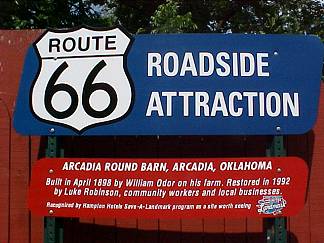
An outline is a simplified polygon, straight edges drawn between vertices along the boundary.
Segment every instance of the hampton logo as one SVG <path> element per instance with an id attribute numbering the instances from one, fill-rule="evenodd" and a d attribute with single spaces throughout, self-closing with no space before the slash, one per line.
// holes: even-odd
<path id="1" fill-rule="evenodd" d="M 125 32 L 118 28 L 110 30 L 81 28 L 73 31 L 48 31 L 33 45 L 39 57 L 39 70 L 30 93 L 30 105 L 34 115 L 41 120 L 50 123 L 58 124 L 69 127 L 80 133 L 89 128 L 104 123 L 109 123 L 124 118 L 130 111 L 134 97 L 134 93 L 131 80 L 127 72 L 126 61 L 127 54 L 132 38 Z"/>
<path id="2" fill-rule="evenodd" d="M 287 203 L 286 200 L 284 200 L 282 196 L 265 196 L 260 200 L 258 201 L 258 205 L 257 205 L 259 213 L 277 215 L 282 214 L 282 210 L 286 207 Z"/>

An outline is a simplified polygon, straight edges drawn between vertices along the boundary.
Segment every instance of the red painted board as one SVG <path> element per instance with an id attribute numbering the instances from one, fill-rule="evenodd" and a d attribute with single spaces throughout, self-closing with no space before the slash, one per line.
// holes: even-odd
<path id="1" fill-rule="evenodd" d="M 324 224 L 324 212 L 323 208 L 324 194 L 323 185 L 324 165 L 323 161 L 324 141 L 324 113 L 323 111 L 324 101 L 323 97 L 320 101 L 320 107 L 318 116 L 318 120 L 315 126 L 315 132 L 313 148 L 312 153 L 312 158 L 310 178 L 309 183 L 308 198 L 310 205 L 309 211 L 310 215 L 310 235 L 311 241 L 315 243 L 320 242 L 324 242 L 323 226 Z M 322 92 L 324 87 L 322 86 Z"/>
<path id="2" fill-rule="evenodd" d="M 182 238 L 181 238 L 183 242 L 190 243 L 203 242 L 204 234 L 204 226 L 203 219 L 183 219 L 181 223 Z"/>
<path id="3" fill-rule="evenodd" d="M 182 223 L 181 219 L 159 219 L 159 243 L 168 243 L 170 242 L 179 243 L 183 242 L 181 237 L 181 233 Z M 158 138 L 158 148 L 157 157 L 182 157 L 183 145 L 182 147 L 183 137 L 181 136 L 162 136 Z"/>
<path id="4" fill-rule="evenodd" d="M 116 218 L 116 238 L 115 243 L 121 243 L 138 242 L 138 237 L 137 239 L 138 231 L 138 220 L 135 218 Z M 139 136 L 116 136 L 114 140 L 115 156 L 112 157 L 138 157 L 138 152 L 139 150 L 137 144 Z M 103 157 L 108 157 L 107 155 Z"/>
<path id="5" fill-rule="evenodd" d="M 0 179 L 1 177 L 0 184 L 0 242 L 9 242 L 9 222 L 10 210 L 9 212 L 10 206 L 10 185 L 9 181 L 10 177 L 10 122 L 11 124 L 10 115 L 8 112 L 6 104 L 3 100 L 0 95 Z"/>
<path id="6" fill-rule="evenodd" d="M 246 229 L 246 235 L 245 235 L 247 243 L 256 242 L 264 242 L 265 236 L 263 232 L 263 222 L 264 220 L 260 218 L 247 218 L 245 223 L 241 223 Z M 245 147 L 246 152 L 246 156 L 257 156 L 266 154 L 266 148 L 268 148 L 268 143 L 269 137 L 263 136 L 248 136 L 246 137 L 245 138 L 246 142 Z M 227 231 L 230 225 L 226 224 L 226 229 Z M 234 231 L 233 227 L 232 230 Z M 246 222 L 246 226 L 245 225 Z"/>
<path id="7" fill-rule="evenodd" d="M 288 216 L 296 214 L 303 208 L 307 183 L 308 169 L 304 161 L 296 157 L 261 157 L 259 158 L 202 158 L 134 159 L 127 158 L 123 159 L 57 158 L 47 158 L 36 162 L 33 169 L 29 198 L 29 206 L 34 214 L 68 217 L 112 217 L 169 218 L 260 217 Z"/>
<path id="8" fill-rule="evenodd" d="M 289 237 L 290 242 L 296 242 L 293 240 L 298 239 L 298 242 L 303 243 L 307 243 L 312 242 L 311 239 L 310 229 L 312 228 L 310 213 L 310 205 L 309 200 L 307 200 L 303 209 L 301 212 L 294 216 L 289 218 L 288 224 L 287 224 L 289 232 L 290 232 Z M 306 161 L 310 169 L 312 160 L 311 156 L 313 148 L 311 148 L 314 138 L 312 132 L 309 133 L 304 135 L 291 135 L 286 138 L 287 144 L 287 153 L 292 156 L 297 156 L 302 158 Z M 313 175 L 310 173 L 310 177 Z M 308 194 L 309 196 L 309 189 Z"/>
<path id="9" fill-rule="evenodd" d="M 181 238 L 181 232 L 182 224 L 181 220 L 173 219 L 160 219 L 159 222 L 159 242 L 162 243 L 167 243 L 171 242 L 175 243 L 179 243 L 183 242 Z"/>
<path id="10" fill-rule="evenodd" d="M 159 242 L 159 223 L 158 219 L 146 219 L 138 218 L 137 225 L 138 230 L 137 235 L 137 241 L 143 243 L 148 242 L 146 243 Z M 138 157 L 153 157 L 157 156 L 158 152 L 157 147 L 158 149 L 158 140 L 156 136 L 139 136 L 137 139 L 138 153 Z"/>
<path id="11" fill-rule="evenodd" d="M 26 202 L 28 189 L 29 177 L 30 166 L 29 165 L 29 154 L 25 151 L 29 151 L 29 139 L 21 136 L 12 131 L 11 142 L 11 155 L 10 162 L 11 160 L 10 187 L 10 242 L 28 242 L 30 238 L 30 222 L 28 206 Z"/>
<path id="12" fill-rule="evenodd" d="M 30 218 L 30 225 L 31 229 L 30 236 L 30 242 L 44 242 L 44 218 L 42 217 L 31 215 Z M 39 155 L 40 142 L 40 138 L 38 137 L 30 137 L 30 162 L 32 163 L 36 161 Z M 32 165 L 31 167 L 30 165 L 30 171 L 31 169 Z"/>

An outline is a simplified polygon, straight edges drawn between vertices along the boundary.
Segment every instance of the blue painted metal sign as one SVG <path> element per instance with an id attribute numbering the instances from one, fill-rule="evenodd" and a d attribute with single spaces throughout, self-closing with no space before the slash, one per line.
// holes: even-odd
<path id="1" fill-rule="evenodd" d="M 29 48 L 26 58 L 18 96 L 14 119 L 14 126 L 18 132 L 28 135 L 233 135 L 280 134 L 301 134 L 311 129 L 316 121 L 319 98 L 321 72 L 323 57 L 323 45 L 317 37 L 300 35 L 190 34 L 138 35 L 133 37 L 120 28 L 105 30 L 99 29 L 80 28 L 72 31 L 47 31 Z"/>

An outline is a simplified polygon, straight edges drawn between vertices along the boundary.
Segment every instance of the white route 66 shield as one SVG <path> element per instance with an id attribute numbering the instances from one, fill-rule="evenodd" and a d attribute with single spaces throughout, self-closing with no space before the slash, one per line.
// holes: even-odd
<path id="1" fill-rule="evenodd" d="M 127 53 L 131 43 L 132 39 L 127 33 L 118 28 L 107 30 L 97 29 L 81 28 L 73 31 L 47 31 L 34 45 L 39 56 L 40 66 L 37 77 L 34 81 L 30 96 L 30 102 L 31 108 L 35 116 L 43 121 L 69 127 L 80 133 L 89 128 L 106 123 L 113 122 L 123 118 L 129 113 L 132 106 L 134 93 L 131 79 L 127 72 L 126 61 Z"/>

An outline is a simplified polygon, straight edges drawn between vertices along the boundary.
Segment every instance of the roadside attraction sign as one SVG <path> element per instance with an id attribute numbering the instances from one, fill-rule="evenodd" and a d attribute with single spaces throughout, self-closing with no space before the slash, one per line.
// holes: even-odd
<path id="1" fill-rule="evenodd" d="M 308 174 L 308 167 L 302 159 L 295 157 L 262 157 L 258 158 L 172 158 L 164 159 L 151 158 L 48 158 L 37 161 L 33 166 L 29 195 L 29 207 L 34 214 L 45 216 L 70 217 L 122 217 L 161 218 L 258 217 L 292 216 L 298 213 L 304 206 Z"/>
<path id="2" fill-rule="evenodd" d="M 324 51 L 322 43 L 316 36 L 296 35 L 203 34 L 185 34 L 131 35 L 121 27 L 106 29 L 80 27 L 68 30 L 46 30 L 29 48 L 26 56 L 14 113 L 14 126 L 17 131 L 25 135 L 73 136 L 104 135 L 266 135 L 302 134 L 312 129 L 316 120 L 319 100 L 321 71 Z M 303 160 L 295 157 L 262 157 L 258 158 L 103 158 L 48 158 L 37 161 L 33 166 L 29 195 L 29 207 L 33 213 L 44 216 L 67 217 L 140 217 L 144 218 L 241 217 L 271 217 L 295 215 L 303 208 L 307 186 L 308 168 Z"/>
<path id="3" fill-rule="evenodd" d="M 313 128 L 317 115 L 323 54 L 323 45 L 317 37 L 302 35 L 199 34 L 181 34 L 131 35 L 121 28 L 105 29 L 82 28 L 70 30 L 49 30 L 43 33 L 28 50 L 21 80 L 14 118 L 14 126 L 18 132 L 27 135 L 211 135 L 302 134 Z"/>

